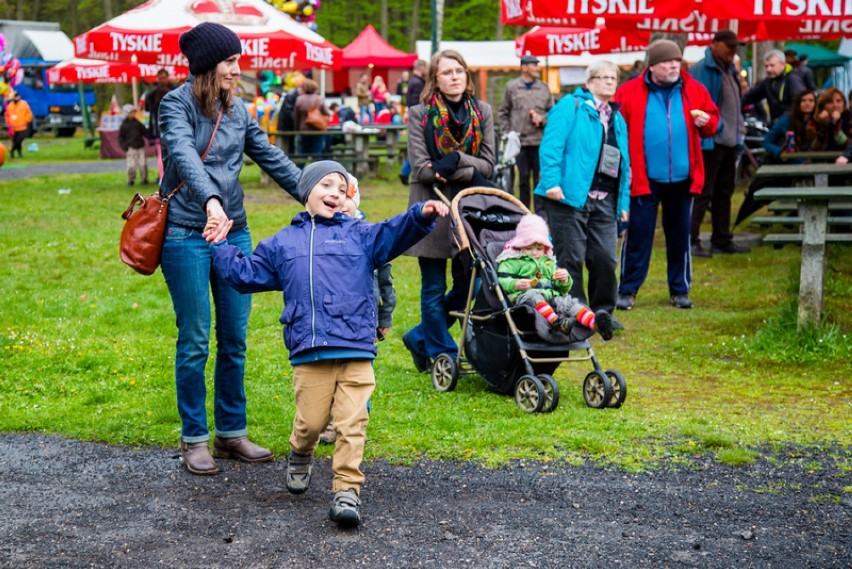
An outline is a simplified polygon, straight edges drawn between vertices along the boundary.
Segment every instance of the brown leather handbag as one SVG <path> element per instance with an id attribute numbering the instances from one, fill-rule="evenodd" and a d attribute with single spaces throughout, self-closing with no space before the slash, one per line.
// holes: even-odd
<path id="1" fill-rule="evenodd" d="M 305 123 L 310 126 L 315 130 L 324 131 L 328 129 L 330 119 L 327 115 L 323 114 L 320 108 L 319 99 L 316 104 L 308 112 L 305 119 Z"/>
<path id="2" fill-rule="evenodd" d="M 156 192 L 146 197 L 137 192 L 122 215 L 125 220 L 120 239 L 120 256 L 122 261 L 140 274 L 150 275 L 155 272 L 160 263 L 165 233 L 169 200 L 175 195 L 185 182 L 181 181 L 179 185 L 166 196 L 162 197 Z M 207 148 L 201 156 L 202 162 L 213 144 L 222 116 L 221 108 Z"/>

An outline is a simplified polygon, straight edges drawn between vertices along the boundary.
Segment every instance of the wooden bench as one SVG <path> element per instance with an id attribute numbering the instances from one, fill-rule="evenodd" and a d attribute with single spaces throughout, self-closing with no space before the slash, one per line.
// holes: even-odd
<path id="1" fill-rule="evenodd" d="M 843 233 L 839 234 L 827 233 L 829 205 L 833 202 L 846 202 L 852 199 L 852 186 L 839 186 L 831 187 L 818 185 L 814 187 L 803 187 L 765 188 L 757 191 L 754 195 L 755 200 L 775 200 L 779 199 L 794 200 L 798 205 L 798 216 L 802 219 L 800 234 L 771 234 L 764 237 L 764 242 L 772 244 L 797 243 L 801 245 L 801 263 L 798 314 L 798 322 L 800 326 L 810 324 L 819 325 L 823 303 L 826 243 L 852 242 L 852 234 Z M 829 170 L 833 173 L 852 174 L 852 165 L 794 165 L 801 170 L 793 170 L 784 175 L 812 176 L 827 183 Z M 786 166 L 776 167 L 771 175 L 781 175 L 779 168 L 790 169 Z M 835 166 L 846 167 L 839 169 Z"/>
<path id="2" fill-rule="evenodd" d="M 796 201 L 786 200 L 778 200 L 769 205 L 767 209 L 771 212 L 798 212 L 798 204 Z M 852 210 L 852 201 L 847 201 L 840 200 L 836 201 L 833 201 L 828 204 L 829 211 L 848 210 Z"/>
<path id="3" fill-rule="evenodd" d="M 802 225 L 804 222 L 804 218 L 798 215 L 788 216 L 776 215 L 778 216 L 756 216 L 751 218 L 751 223 L 761 226 L 782 225 Z M 848 225 L 852 225 L 852 216 L 833 216 L 829 215 L 827 218 L 827 226 Z"/>
<path id="4" fill-rule="evenodd" d="M 790 233 L 788 234 L 770 234 L 765 236 L 762 241 L 767 244 L 802 244 L 804 238 L 803 234 Z M 827 234 L 825 239 L 826 243 L 852 243 L 852 234 Z"/>

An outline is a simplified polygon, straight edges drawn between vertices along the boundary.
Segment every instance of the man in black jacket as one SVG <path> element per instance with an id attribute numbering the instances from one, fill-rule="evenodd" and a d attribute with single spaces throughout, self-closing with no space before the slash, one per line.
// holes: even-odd
<path id="1" fill-rule="evenodd" d="M 770 118 L 772 122 L 776 120 L 791 108 L 793 101 L 798 94 L 806 89 L 800 75 L 794 71 L 793 67 L 786 62 L 785 54 L 778 49 L 767 52 L 764 61 L 767 77 L 752 87 L 742 96 L 742 105 L 754 104 L 765 99 L 769 108 Z"/>

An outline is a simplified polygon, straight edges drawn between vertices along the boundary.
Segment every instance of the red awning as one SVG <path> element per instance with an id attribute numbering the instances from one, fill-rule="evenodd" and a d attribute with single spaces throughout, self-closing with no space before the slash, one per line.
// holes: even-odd
<path id="1" fill-rule="evenodd" d="M 178 40 L 182 33 L 205 21 L 221 23 L 236 33 L 242 42 L 243 52 L 240 62 L 241 68 L 255 70 L 272 69 L 277 70 L 314 67 L 336 69 L 340 67 L 341 50 L 322 37 L 262 0 L 150 0 L 145 3 L 79 36 L 74 39 L 75 53 L 78 57 L 127 62 L 135 55 L 138 62 L 163 66 L 172 65 L 187 67 L 187 61 L 180 51 Z"/>
<path id="2" fill-rule="evenodd" d="M 368 24 L 362 31 L 350 44 L 343 48 L 342 62 L 345 67 L 384 67 L 411 68 L 418 55 L 403 52 L 389 45 L 378 33 L 373 26 Z"/>
<path id="3" fill-rule="evenodd" d="M 54 85 L 85 83 L 108 84 L 123 84 L 130 83 L 134 78 L 149 82 L 155 79 L 160 68 L 156 65 L 146 64 L 137 64 L 77 58 L 73 58 L 59 63 L 47 70 L 47 79 L 49 84 Z M 180 79 L 188 76 L 188 69 L 167 65 L 166 69 L 171 79 Z"/>
<path id="4" fill-rule="evenodd" d="M 827 20 L 848 21 L 852 16 L 852 2 L 841 0 L 685 0 L 678 2 L 671 0 L 563 0 L 559 2 L 552 0 L 502 0 L 501 11 L 501 21 L 506 24 L 527 26 L 538 25 L 560 26 L 577 25 L 579 19 L 597 18 L 644 19 L 673 19 L 685 18 L 695 11 L 712 18 L 748 20 L 787 20 L 792 21 Z"/>
<path id="5" fill-rule="evenodd" d="M 619 52 L 643 51 L 649 43 L 650 32 L 624 31 L 599 28 L 541 27 L 535 27 L 526 33 L 516 38 L 515 43 L 518 57 L 525 55 L 545 56 L 554 55 L 578 55 L 584 52 L 592 54 Z"/>

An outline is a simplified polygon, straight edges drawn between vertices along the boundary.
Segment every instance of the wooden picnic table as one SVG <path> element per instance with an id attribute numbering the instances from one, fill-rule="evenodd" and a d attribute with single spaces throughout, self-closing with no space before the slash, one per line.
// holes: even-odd
<path id="1" fill-rule="evenodd" d="M 794 160 L 802 160 L 814 162 L 832 162 L 842 155 L 842 151 L 802 151 L 800 152 L 782 152 L 780 155 L 780 160 L 788 162 Z"/>
<path id="2" fill-rule="evenodd" d="M 270 131 L 271 135 L 291 137 L 304 136 L 322 136 L 333 135 L 342 136 L 345 141 L 345 145 L 341 150 L 348 157 L 348 153 L 354 155 L 353 166 L 355 176 L 359 178 L 368 174 L 370 167 L 377 159 L 370 156 L 370 148 L 378 145 L 386 147 L 386 154 L 389 164 L 395 163 L 399 156 L 398 147 L 402 131 L 406 130 L 407 125 L 387 124 L 379 124 L 375 125 L 365 125 L 361 131 L 345 132 L 338 128 L 334 128 L 324 131 Z M 332 152 L 330 157 L 334 159 L 335 152 Z"/>
<path id="3" fill-rule="evenodd" d="M 798 315 L 799 326 L 810 324 L 818 325 L 822 313 L 826 242 L 852 241 L 852 234 L 837 234 L 827 235 L 827 220 L 830 201 L 852 201 L 852 186 L 829 186 L 829 175 L 852 174 L 852 164 L 815 163 L 817 164 L 778 165 L 762 166 L 755 176 L 793 178 L 813 180 L 814 187 L 796 187 L 764 188 L 753 194 L 756 200 L 792 199 L 797 201 L 802 222 L 801 243 L 802 247 Z M 776 239 L 777 242 L 792 241 L 789 239 Z M 771 242 L 772 235 L 767 235 L 766 241 Z"/>

